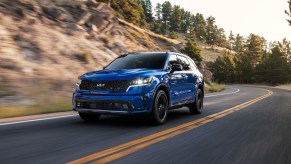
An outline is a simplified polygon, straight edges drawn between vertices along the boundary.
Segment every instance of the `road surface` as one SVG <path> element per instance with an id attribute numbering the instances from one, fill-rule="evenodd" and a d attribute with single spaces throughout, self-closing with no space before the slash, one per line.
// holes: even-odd
<path id="1" fill-rule="evenodd" d="M 291 164 L 291 91 L 271 88 L 266 88 L 251 86 L 227 86 L 226 90 L 221 93 L 208 94 L 205 99 L 204 112 L 200 115 L 190 115 L 187 108 L 178 109 L 170 112 L 166 124 L 161 126 L 151 126 L 142 118 L 104 116 L 96 123 L 85 123 L 75 115 L 32 121 L 17 122 L 6 124 L 0 123 L 0 164 L 25 163 L 78 163 L 137 163 L 141 164 L 156 163 L 245 163 L 262 163 Z"/>

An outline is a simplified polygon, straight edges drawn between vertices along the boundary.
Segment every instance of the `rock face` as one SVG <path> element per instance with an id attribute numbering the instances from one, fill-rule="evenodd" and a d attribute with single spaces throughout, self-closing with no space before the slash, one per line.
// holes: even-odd
<path id="1" fill-rule="evenodd" d="M 8 96 L 26 96 L 34 102 L 39 100 L 43 102 L 56 96 L 69 101 L 76 81 L 77 77 L 85 72 L 100 69 L 119 55 L 123 53 L 135 51 L 166 51 L 169 47 L 173 45 L 160 40 L 153 34 L 116 18 L 112 9 L 104 3 L 99 3 L 93 0 L 32 0 L 0 0 L 0 7 L 0 93 L 9 93 Z M 0 94 L 0 98 L 7 94 Z"/>

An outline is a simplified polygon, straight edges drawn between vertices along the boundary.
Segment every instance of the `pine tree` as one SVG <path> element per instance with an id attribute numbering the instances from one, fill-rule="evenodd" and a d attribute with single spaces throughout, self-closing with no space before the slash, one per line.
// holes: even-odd
<path id="1" fill-rule="evenodd" d="M 207 18 L 206 23 L 207 23 L 206 30 L 206 43 L 212 46 L 218 42 L 218 28 L 215 23 L 215 18 L 211 16 Z"/>
<path id="2" fill-rule="evenodd" d="M 218 36 L 216 44 L 221 47 L 227 48 L 228 46 L 228 44 L 224 29 L 223 28 L 219 28 L 217 32 L 218 32 Z"/>
<path id="3" fill-rule="evenodd" d="M 199 13 L 198 13 L 194 16 L 195 15 L 191 16 L 192 23 L 192 27 L 193 25 L 195 28 L 195 32 L 198 40 L 203 42 L 204 40 L 205 42 L 206 36 L 206 22 L 203 15 Z"/>
<path id="4" fill-rule="evenodd" d="M 264 38 L 254 34 L 250 34 L 246 42 L 246 50 L 245 55 L 246 53 L 249 57 L 251 61 L 252 66 L 256 66 L 255 65 L 260 63 L 263 55 L 265 51 L 265 40 Z"/>
<path id="5" fill-rule="evenodd" d="M 281 84 L 289 82 L 291 82 L 291 70 L 289 65 L 287 61 L 287 57 L 285 53 L 281 43 L 277 43 L 273 49 L 272 47 L 271 53 L 268 54 L 266 58 L 265 57 L 261 64 L 257 65 L 256 70 L 256 80 L 257 82 L 261 82 L 273 84 Z"/>
<path id="6" fill-rule="evenodd" d="M 156 14 L 155 13 L 156 18 L 158 21 L 162 21 L 162 5 L 159 3 L 158 2 L 155 8 L 155 12 Z"/>
<path id="7" fill-rule="evenodd" d="M 287 62 L 291 65 L 291 42 L 289 41 L 285 38 L 284 38 L 282 42 L 283 43 L 280 43 L 286 57 Z"/>
<path id="8" fill-rule="evenodd" d="M 285 12 L 288 16 L 289 18 L 290 16 L 289 20 L 288 18 L 287 20 L 290 26 L 291 26 L 291 2 L 290 0 L 288 1 L 289 7 L 289 11 L 285 10 Z"/>
<path id="9" fill-rule="evenodd" d="M 158 2 L 155 8 L 155 19 L 153 19 L 153 22 L 151 24 L 151 30 L 156 33 L 161 34 L 163 34 L 162 23 L 162 5 L 159 3 Z"/>
<path id="10" fill-rule="evenodd" d="M 152 5 L 151 0 L 141 0 L 141 4 L 143 8 L 147 23 L 151 23 L 153 20 Z"/>
<path id="11" fill-rule="evenodd" d="M 180 6 L 174 5 L 172 11 L 170 23 L 170 31 L 179 32 L 181 28 L 182 20 L 182 12 Z"/>
<path id="12" fill-rule="evenodd" d="M 169 1 L 165 1 L 162 5 L 162 32 L 163 34 L 167 34 L 169 32 L 171 20 L 172 12 L 172 5 Z"/>
<path id="13" fill-rule="evenodd" d="M 231 83 L 235 81 L 235 67 L 234 56 L 231 54 L 227 52 L 226 51 L 223 55 L 223 56 L 218 57 L 214 62 L 212 62 L 209 64 L 208 65 L 213 74 L 213 76 L 214 80 L 220 83 L 220 82 L 227 83 Z"/>
<path id="14" fill-rule="evenodd" d="M 196 36 L 195 29 L 192 25 L 192 27 L 190 27 L 189 31 L 186 35 L 187 40 L 191 40 L 192 42 L 196 42 L 196 38 L 198 38 Z"/>
<path id="15" fill-rule="evenodd" d="M 235 78 L 238 83 L 250 83 L 254 81 L 254 68 L 251 63 L 251 61 L 248 55 L 245 55 L 243 51 L 242 53 L 237 53 L 234 59 L 235 64 L 236 66 L 235 70 L 236 74 L 236 76 Z"/>
<path id="16" fill-rule="evenodd" d="M 142 6 L 139 0 L 129 0 L 131 1 L 125 0 L 112 0 L 111 5 L 112 8 L 116 11 L 118 16 L 126 20 L 127 21 L 139 26 L 147 26 L 146 17 Z"/>
<path id="17" fill-rule="evenodd" d="M 234 40 L 233 45 L 233 50 L 238 53 L 243 51 L 244 47 L 244 40 L 243 36 L 242 36 L 239 34 L 237 34 Z"/>
<path id="18" fill-rule="evenodd" d="M 232 31 L 231 30 L 228 38 L 229 43 L 228 44 L 228 48 L 231 52 L 233 50 L 235 39 L 234 35 Z"/>
<path id="19" fill-rule="evenodd" d="M 196 45 L 196 43 L 190 40 L 188 40 L 186 44 L 180 51 L 185 54 L 189 56 L 191 58 L 196 62 L 199 67 L 201 63 L 202 62 L 202 58 L 200 52 L 201 52 L 200 48 Z"/>
<path id="20" fill-rule="evenodd" d="M 184 33 L 188 33 L 190 28 L 191 28 L 191 13 L 187 11 L 184 11 L 184 9 L 182 9 L 182 13 L 183 13 L 182 19 L 181 32 Z"/>

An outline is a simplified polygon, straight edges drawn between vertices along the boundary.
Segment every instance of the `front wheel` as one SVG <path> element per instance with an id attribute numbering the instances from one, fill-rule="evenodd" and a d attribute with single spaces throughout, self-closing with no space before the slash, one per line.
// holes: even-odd
<path id="1" fill-rule="evenodd" d="M 94 122 L 98 120 L 100 116 L 99 114 L 95 114 L 85 113 L 79 112 L 79 114 L 80 118 L 87 122 Z"/>
<path id="2" fill-rule="evenodd" d="M 162 90 L 161 90 L 156 93 L 153 105 L 153 108 L 150 116 L 152 121 L 155 125 L 159 125 L 163 124 L 166 120 L 168 112 L 168 107 L 169 107 L 168 103 L 168 99 L 166 93 Z"/>
<path id="3" fill-rule="evenodd" d="M 191 114 L 198 114 L 202 113 L 203 107 L 203 93 L 201 89 L 198 89 L 196 93 L 195 100 L 196 101 L 188 106 Z"/>

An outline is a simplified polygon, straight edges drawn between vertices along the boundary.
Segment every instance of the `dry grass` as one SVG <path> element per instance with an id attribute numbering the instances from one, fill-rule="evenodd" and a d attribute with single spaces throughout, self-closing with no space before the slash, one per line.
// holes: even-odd
<path id="1" fill-rule="evenodd" d="M 291 82 L 290 84 L 286 84 L 277 86 L 274 88 L 278 88 L 287 90 L 291 90 Z"/>
<path id="2" fill-rule="evenodd" d="M 225 85 L 221 84 L 214 83 L 210 83 L 210 84 L 205 86 L 205 93 L 220 92 L 224 90 L 225 89 Z"/>
<path id="3" fill-rule="evenodd" d="M 215 61 L 218 57 L 223 55 L 223 52 L 217 50 L 213 50 L 206 48 L 203 47 L 201 50 L 201 55 L 203 59 L 203 61 L 207 62 L 211 61 Z"/>
<path id="4" fill-rule="evenodd" d="M 11 117 L 24 116 L 38 114 L 43 114 L 47 113 L 60 112 L 67 111 L 71 110 L 71 103 L 60 99 L 56 99 L 51 102 L 52 103 L 46 104 L 35 104 L 37 105 L 23 107 L 19 106 L 15 107 L 11 106 L 8 107 L 0 106 L 0 118 L 7 118 Z"/>

